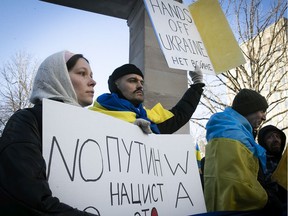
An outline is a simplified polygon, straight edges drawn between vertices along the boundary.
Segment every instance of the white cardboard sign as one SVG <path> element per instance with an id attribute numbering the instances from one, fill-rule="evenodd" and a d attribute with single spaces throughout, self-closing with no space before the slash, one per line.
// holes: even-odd
<path id="1" fill-rule="evenodd" d="M 195 154 L 195 150 L 190 135 L 145 135 L 136 125 L 93 111 L 49 100 L 43 100 L 43 153 L 47 166 L 47 173 L 49 184 L 54 196 L 58 197 L 60 201 L 82 210 L 102 216 L 111 216 L 115 215 L 136 216 L 146 215 L 185 216 L 205 212 L 206 210 Z"/>
<path id="2" fill-rule="evenodd" d="M 173 0 L 144 0 L 145 5 L 148 13 L 161 49 L 170 68 L 186 70 L 195 70 L 194 65 L 197 64 L 205 74 L 215 74 L 213 66 L 207 53 L 206 49 L 191 15 L 188 6 L 185 5 Z"/>

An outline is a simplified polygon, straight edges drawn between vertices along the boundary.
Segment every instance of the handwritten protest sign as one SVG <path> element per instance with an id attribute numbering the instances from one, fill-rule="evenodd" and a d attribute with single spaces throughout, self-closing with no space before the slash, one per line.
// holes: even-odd
<path id="1" fill-rule="evenodd" d="M 205 74 L 219 74 L 223 72 L 234 68 L 246 62 L 244 57 L 225 16 L 218 1 L 212 0 L 199 0 L 187 7 L 187 6 L 173 0 L 144 0 L 145 5 L 155 31 L 161 49 L 170 68 L 189 70 L 194 70 L 194 64 L 198 65 Z"/>
<path id="2" fill-rule="evenodd" d="M 202 69 L 203 73 L 211 74 L 215 74 L 212 64 L 207 53 L 206 49 L 202 40 L 187 6 L 173 0 L 144 0 L 145 5 L 158 40 L 161 49 L 170 68 L 189 70 L 193 70 L 195 69 L 194 65 L 197 64 Z"/>
<path id="3" fill-rule="evenodd" d="M 49 100 L 43 100 L 43 153 L 47 166 L 47 174 L 49 183 L 54 196 L 58 197 L 61 201 L 79 209 L 98 215 L 107 216 L 119 215 L 132 216 L 150 215 L 183 216 L 206 212 L 204 200 L 195 154 L 195 150 L 190 135 L 146 135 L 135 125 L 97 112 Z"/>

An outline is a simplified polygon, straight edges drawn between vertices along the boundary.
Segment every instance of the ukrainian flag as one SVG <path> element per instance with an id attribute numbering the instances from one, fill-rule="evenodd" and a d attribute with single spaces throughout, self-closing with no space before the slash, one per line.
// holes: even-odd
<path id="1" fill-rule="evenodd" d="M 201 167 L 201 158 L 202 160 L 200 149 L 198 145 L 198 143 L 196 143 L 196 158 L 199 170 Z"/>

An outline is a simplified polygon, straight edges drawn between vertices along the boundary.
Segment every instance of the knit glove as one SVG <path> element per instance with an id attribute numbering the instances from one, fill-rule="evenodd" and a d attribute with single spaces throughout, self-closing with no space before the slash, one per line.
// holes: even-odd
<path id="1" fill-rule="evenodd" d="M 139 118 L 135 120 L 134 124 L 140 127 L 145 134 L 151 134 L 152 132 L 151 128 L 150 127 L 150 122 L 144 119 L 140 118 Z"/>
<path id="2" fill-rule="evenodd" d="M 201 70 L 198 65 L 195 65 L 195 70 L 193 71 L 189 71 L 189 75 L 194 84 L 201 83 L 203 83 L 203 74 Z"/>

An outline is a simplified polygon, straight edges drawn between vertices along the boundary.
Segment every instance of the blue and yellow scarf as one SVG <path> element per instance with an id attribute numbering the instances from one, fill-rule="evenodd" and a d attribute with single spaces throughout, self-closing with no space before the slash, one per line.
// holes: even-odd
<path id="1" fill-rule="evenodd" d="M 110 93 L 106 93 L 99 96 L 94 103 L 89 109 L 103 113 L 123 120 L 132 123 L 139 118 L 145 119 L 151 123 L 150 127 L 153 133 L 159 134 L 160 132 L 157 126 L 157 124 L 161 123 L 170 118 L 174 116 L 174 114 L 168 110 L 164 109 L 160 103 L 154 106 L 151 110 L 144 108 L 142 104 L 136 107 L 126 99 L 119 98 L 116 93 L 108 94 Z"/>

